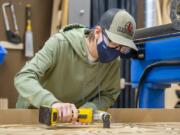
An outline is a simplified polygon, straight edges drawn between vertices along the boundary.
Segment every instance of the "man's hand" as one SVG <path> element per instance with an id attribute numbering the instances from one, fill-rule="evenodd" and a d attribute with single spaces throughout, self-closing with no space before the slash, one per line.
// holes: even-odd
<path id="1" fill-rule="evenodd" d="M 77 121 L 78 115 L 78 111 L 75 105 L 74 104 L 66 103 L 54 103 L 52 106 L 52 108 L 56 108 L 58 111 L 59 117 L 61 122 L 71 122 L 75 123 Z"/>

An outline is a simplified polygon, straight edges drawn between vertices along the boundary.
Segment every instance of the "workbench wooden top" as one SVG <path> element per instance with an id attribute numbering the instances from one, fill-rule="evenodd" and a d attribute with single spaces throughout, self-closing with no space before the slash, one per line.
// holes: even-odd
<path id="1" fill-rule="evenodd" d="M 6 125 L 0 125 L 0 134 L 7 135 L 100 135 L 98 134 L 105 135 L 170 135 L 168 134 L 175 135 L 180 135 L 180 122 L 157 123 L 155 123 L 151 122 L 149 123 L 111 123 L 111 128 L 108 129 L 102 128 L 102 123 L 96 123 L 89 125 L 80 125 L 64 124 L 60 124 L 58 127 L 54 128 L 47 128 L 46 126 L 37 124 L 31 125 L 12 124 Z"/>

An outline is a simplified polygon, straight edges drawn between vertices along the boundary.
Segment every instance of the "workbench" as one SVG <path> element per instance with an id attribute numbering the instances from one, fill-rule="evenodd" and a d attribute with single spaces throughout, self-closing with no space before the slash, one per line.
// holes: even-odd
<path id="1" fill-rule="evenodd" d="M 32 110 L 28 109 L 5 109 L 0 111 L 0 134 L 5 135 L 83 135 L 96 135 L 100 134 L 105 135 L 143 135 L 170 135 L 168 134 L 176 135 L 180 135 L 180 109 L 109 109 L 108 112 L 112 114 L 111 124 L 111 128 L 102 128 L 103 124 L 100 122 L 95 122 L 91 124 L 87 125 L 75 125 L 68 123 L 59 123 L 56 127 L 52 128 L 38 123 L 38 110 L 36 109 Z"/>
<path id="2" fill-rule="evenodd" d="M 7 135 L 83 135 L 132 135 L 168 135 L 170 134 L 175 135 L 179 135 L 180 133 L 180 123 L 175 122 L 177 123 L 112 123 L 111 127 L 110 129 L 106 129 L 102 128 L 101 123 L 95 123 L 91 125 L 78 125 L 64 124 L 60 124 L 58 128 L 52 129 L 45 128 L 43 125 L 16 125 L 0 125 L 0 134 Z"/>

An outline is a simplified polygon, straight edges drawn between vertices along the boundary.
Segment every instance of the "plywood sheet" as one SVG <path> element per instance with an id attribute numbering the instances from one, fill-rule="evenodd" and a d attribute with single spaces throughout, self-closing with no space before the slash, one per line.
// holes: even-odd
<path id="1" fill-rule="evenodd" d="M 115 122 L 180 122 L 180 109 L 109 109 L 108 112 L 111 113 L 112 117 L 112 121 Z"/>
<path id="2" fill-rule="evenodd" d="M 8 99 L 6 98 L 0 98 L 0 109 L 8 109 Z"/>
<path id="3" fill-rule="evenodd" d="M 3 109 L 1 110 L 0 111 L 0 124 L 38 124 L 39 122 L 38 123 L 38 118 L 39 114 L 37 109 Z"/>
<path id="4" fill-rule="evenodd" d="M 112 108 L 107 111 L 110 113 L 112 117 L 111 121 L 115 123 L 120 123 L 118 122 L 126 123 L 149 122 L 180 122 L 180 109 L 114 109 Z M 0 124 L 38 124 L 38 117 L 39 113 L 37 109 L 3 109 L 5 110 L 0 110 Z"/>
<path id="5" fill-rule="evenodd" d="M 24 135 L 22 134 L 31 135 L 101 135 L 128 135 L 170 135 L 168 134 L 179 135 L 180 133 L 180 123 L 133 123 L 112 123 L 110 129 L 106 129 L 102 128 L 102 123 L 93 123 L 95 124 L 87 125 L 80 125 L 64 124 L 60 125 L 56 128 L 48 128 L 41 125 L 0 125 L 0 133 L 2 134 L 15 135 Z"/>

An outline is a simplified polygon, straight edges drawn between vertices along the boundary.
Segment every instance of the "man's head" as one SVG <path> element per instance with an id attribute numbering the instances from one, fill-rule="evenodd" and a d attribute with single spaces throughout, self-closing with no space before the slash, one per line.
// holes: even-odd
<path id="1" fill-rule="evenodd" d="M 91 35 L 89 39 L 96 39 L 90 41 L 94 42 L 92 41 L 96 42 L 97 45 L 96 52 L 95 52 L 99 58 L 100 61 L 106 63 L 104 62 L 109 62 L 116 58 L 118 56 L 123 53 L 127 53 L 132 49 L 137 51 L 137 48 L 133 41 L 133 37 L 135 32 L 136 26 L 136 24 L 133 17 L 127 12 L 125 10 L 117 9 L 110 9 L 104 13 L 100 19 L 100 21 L 93 31 L 92 31 L 90 35 Z"/>
<path id="2" fill-rule="evenodd" d="M 136 24 L 134 19 L 127 11 L 120 9 L 111 9 L 107 11 L 106 11 L 102 16 L 98 25 L 101 26 L 102 29 L 109 39 L 113 42 L 117 44 L 125 46 L 133 49 L 137 51 L 138 50 L 136 46 L 133 41 L 133 39 L 135 32 L 136 28 Z"/>

